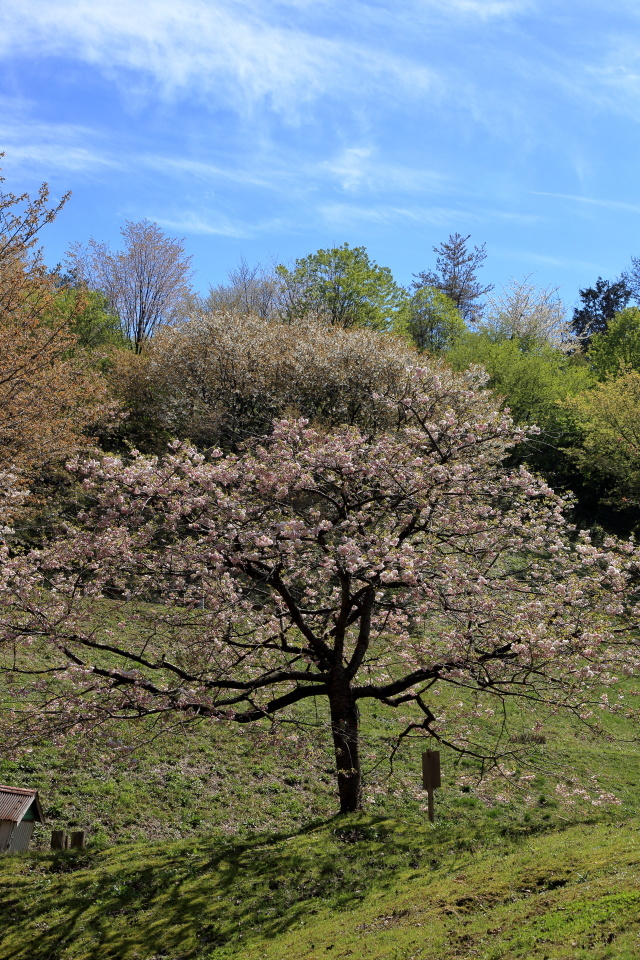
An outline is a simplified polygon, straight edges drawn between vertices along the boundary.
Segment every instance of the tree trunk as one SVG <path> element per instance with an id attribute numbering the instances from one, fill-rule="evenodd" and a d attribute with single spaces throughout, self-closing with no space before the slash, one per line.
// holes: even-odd
<path id="1" fill-rule="evenodd" d="M 358 709 L 347 679 L 343 674 L 333 678 L 329 695 L 332 730 L 336 760 L 338 788 L 340 800 L 340 813 L 346 813 L 361 810 L 362 802 L 361 773 L 358 746 Z"/>

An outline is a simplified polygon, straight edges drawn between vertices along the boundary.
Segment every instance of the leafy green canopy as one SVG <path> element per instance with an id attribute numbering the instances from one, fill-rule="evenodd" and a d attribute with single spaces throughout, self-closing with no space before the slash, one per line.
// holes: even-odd
<path id="1" fill-rule="evenodd" d="M 640 371 L 640 309 L 636 307 L 629 307 L 617 313 L 610 323 L 607 332 L 595 334 L 592 338 L 589 355 L 594 370 L 599 379 L 603 379 L 608 375 L 616 375 L 622 366 L 628 366 Z"/>
<path id="2" fill-rule="evenodd" d="M 468 332 L 453 345 L 447 356 L 454 369 L 466 369 L 475 364 L 482 364 L 489 376 L 489 386 L 504 398 L 516 423 L 535 423 L 544 431 L 560 434 L 569 428 L 568 414 L 557 402 L 578 394 L 592 385 L 594 376 L 579 358 L 569 356 L 548 344 L 540 342 L 530 349 L 524 349 L 519 339 L 494 339 L 486 332 Z"/>
<path id="3" fill-rule="evenodd" d="M 590 476 L 601 475 L 613 482 L 609 497 L 612 506 L 618 509 L 637 507 L 640 496 L 640 372 L 628 368 L 618 377 L 611 377 L 591 390 L 586 391 L 572 401 L 571 408 L 578 415 L 583 433 L 582 445 L 574 452 L 581 470 Z"/>
<path id="4" fill-rule="evenodd" d="M 362 326 L 380 330 L 396 329 L 406 310 L 407 292 L 395 282 L 389 268 L 380 266 L 369 258 L 365 247 L 350 247 L 347 242 L 338 247 L 320 250 L 304 258 L 296 260 L 292 270 L 281 264 L 277 268 L 277 273 L 284 286 L 284 316 L 291 321 L 314 315 L 326 319 L 331 325 L 346 328 Z"/>
<path id="5" fill-rule="evenodd" d="M 65 286 L 58 290 L 55 297 L 55 309 L 58 315 L 67 317 L 70 329 L 76 338 L 77 347 L 89 350 L 98 350 L 110 347 L 128 347 L 129 343 L 121 327 L 120 320 L 109 308 L 106 297 L 100 291 L 87 289 L 82 286 Z"/>
<path id="6" fill-rule="evenodd" d="M 433 286 L 425 286 L 416 290 L 409 302 L 407 312 L 407 332 L 419 350 L 438 355 L 449 349 L 466 330 L 464 321 L 454 302 L 442 291 Z"/>
<path id="7" fill-rule="evenodd" d="M 541 340 L 534 341 L 527 338 L 497 339 L 487 330 L 481 332 L 468 332 L 457 340 L 446 357 L 455 369 L 466 369 L 476 364 L 482 365 L 489 376 L 488 385 L 501 396 L 517 424 L 536 424 L 541 432 L 524 443 L 512 454 L 512 462 L 525 462 L 529 467 L 541 472 L 554 488 L 570 491 L 578 497 L 581 511 L 588 511 L 583 477 L 575 459 L 565 448 L 579 446 L 580 436 L 576 412 L 565 405 L 565 400 L 576 396 L 594 384 L 593 374 L 579 355 L 571 356 Z"/>

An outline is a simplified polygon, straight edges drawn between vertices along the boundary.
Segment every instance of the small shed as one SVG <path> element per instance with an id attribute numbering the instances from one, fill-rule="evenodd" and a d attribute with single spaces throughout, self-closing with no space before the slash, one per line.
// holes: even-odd
<path id="1" fill-rule="evenodd" d="M 0 854 L 24 851 L 28 849 L 35 823 L 44 823 L 44 817 L 37 790 L 11 787 L 0 785 Z"/>

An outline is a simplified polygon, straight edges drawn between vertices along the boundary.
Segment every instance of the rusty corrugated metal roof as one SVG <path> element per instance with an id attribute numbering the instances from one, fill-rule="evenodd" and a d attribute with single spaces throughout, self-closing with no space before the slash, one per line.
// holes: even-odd
<path id="1" fill-rule="evenodd" d="M 37 791 L 32 789 L 18 788 L 0 785 L 0 822 L 5 819 L 19 824 L 33 803 L 33 812 L 36 820 L 44 824 L 44 818 Z"/>

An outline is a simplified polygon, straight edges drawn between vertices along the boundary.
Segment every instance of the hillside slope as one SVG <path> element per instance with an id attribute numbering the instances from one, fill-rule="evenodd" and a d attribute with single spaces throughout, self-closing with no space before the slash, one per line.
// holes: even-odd
<path id="1" fill-rule="evenodd" d="M 458 960 L 462 958 L 574 958 L 634 960 L 640 955 L 640 833 L 633 825 L 591 825 L 507 838 L 498 831 L 482 840 L 463 829 L 363 816 L 336 819 L 288 837 L 259 837 L 245 841 L 122 845 L 103 852 L 5 857 L 0 863 L 0 960 L 271 960 L 317 960 L 328 957 L 361 960 Z"/>

